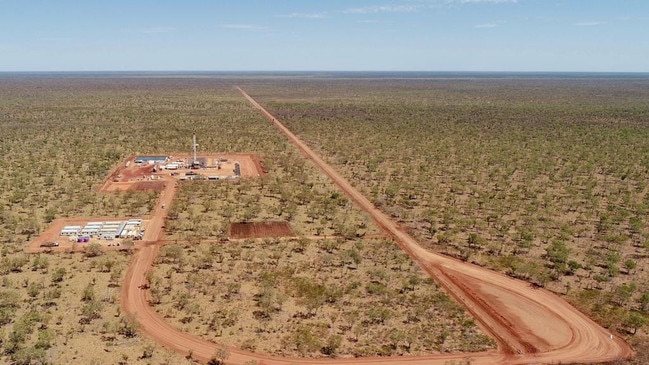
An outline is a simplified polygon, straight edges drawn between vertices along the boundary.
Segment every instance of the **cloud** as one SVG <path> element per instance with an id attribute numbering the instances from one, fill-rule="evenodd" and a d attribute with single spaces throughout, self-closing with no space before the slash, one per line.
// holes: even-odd
<path id="1" fill-rule="evenodd" d="M 291 13 L 289 14 L 279 15 L 279 17 L 286 18 L 293 18 L 312 19 L 323 19 L 328 17 L 326 13 Z"/>
<path id="2" fill-rule="evenodd" d="M 420 11 L 420 10 L 430 8 L 437 8 L 441 5 L 445 5 L 449 6 L 467 4 L 494 4 L 515 3 L 519 0 L 420 0 L 416 1 L 412 0 L 411 4 L 403 5 L 379 5 L 345 9 L 341 12 L 345 14 L 366 14 L 389 13 L 408 13 Z"/>
<path id="3" fill-rule="evenodd" d="M 221 24 L 223 25 L 219 25 L 219 27 L 224 29 L 245 30 L 253 31 L 258 30 L 263 30 L 267 28 L 261 26 L 248 24 Z"/>
<path id="4" fill-rule="evenodd" d="M 176 29 L 172 27 L 153 27 L 149 28 L 146 28 L 141 30 L 142 33 L 149 34 L 154 34 L 167 33 L 174 32 Z"/>
<path id="5" fill-rule="evenodd" d="M 575 26 L 586 27 L 599 26 L 607 24 L 607 22 L 601 21 L 587 21 L 585 22 L 579 22 L 574 24 Z"/>
<path id="6" fill-rule="evenodd" d="M 499 26 L 499 24 L 493 23 L 486 23 L 482 24 L 478 24 L 473 27 L 475 28 L 495 28 Z"/>
<path id="7" fill-rule="evenodd" d="M 354 8 L 347 9 L 342 12 L 345 14 L 366 14 L 389 13 L 403 13 L 414 12 L 420 9 L 422 6 L 412 5 L 385 5 L 381 6 L 370 6 L 366 7 Z"/>
<path id="8" fill-rule="evenodd" d="M 493 4 L 502 3 L 516 3 L 519 1 L 517 0 L 446 0 L 447 3 L 458 3 L 462 4 L 477 3 L 495 3 Z"/>

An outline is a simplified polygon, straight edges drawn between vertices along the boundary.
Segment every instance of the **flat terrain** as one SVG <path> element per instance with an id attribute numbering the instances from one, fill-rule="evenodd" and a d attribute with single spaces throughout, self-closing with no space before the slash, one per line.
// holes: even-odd
<path id="1" fill-rule="evenodd" d="M 142 337 L 137 330 L 137 324 L 129 320 L 120 309 L 119 289 L 132 255 L 118 252 L 78 253 L 26 254 L 23 250 L 55 222 L 73 221 L 79 217 L 137 217 L 158 219 L 152 212 L 163 204 L 170 205 L 175 190 L 174 183 L 156 187 L 162 191 L 123 190 L 107 193 L 98 191 L 105 179 L 131 154 L 150 155 L 163 151 L 188 151 L 187 136 L 198 132 L 201 148 L 228 153 L 243 151 L 254 154 L 276 148 L 250 119 L 260 118 L 238 96 L 234 96 L 230 84 L 198 81 L 189 87 L 183 80 L 66 78 L 3 77 L 0 82 L 0 148 L 3 155 L 0 165 L 5 172 L 0 178 L 0 292 L 0 363 L 7 363 L 160 364 L 188 364 L 193 362 Z M 163 232 L 146 230 L 145 240 L 157 240 Z M 224 127 L 218 139 L 211 133 L 215 121 Z M 94 299 L 83 293 L 88 286 L 93 287 Z M 163 213 L 155 225 L 162 226 Z M 248 139 L 257 134 L 260 139 Z"/>
<path id="2" fill-rule="evenodd" d="M 150 190 L 161 191 L 164 187 L 164 181 L 169 181 L 195 179 L 201 179 L 206 180 L 212 177 L 221 179 L 245 177 L 258 177 L 264 174 L 263 168 L 258 157 L 250 154 L 228 154 L 208 155 L 202 154 L 197 157 L 206 162 L 206 167 L 200 169 L 178 168 L 171 170 L 161 169 L 160 164 L 135 163 L 135 156 L 130 156 L 112 172 L 101 187 L 100 191 L 108 192 L 122 190 Z M 169 163 L 176 162 L 184 166 L 194 158 L 190 155 L 176 154 L 171 153 Z M 235 164 L 239 166 L 239 174 L 235 174 Z"/>
<path id="3" fill-rule="evenodd" d="M 498 342 L 505 355 L 528 354 L 507 361 L 513 363 L 526 362 L 544 357 L 544 361 L 576 361 L 591 362 L 626 359 L 633 355 L 632 349 L 619 338 L 589 320 L 581 313 L 554 295 L 522 282 L 502 276 L 473 265 L 459 262 L 426 250 L 404 231 L 389 217 L 378 209 L 280 122 L 244 91 L 240 89 L 241 93 L 293 142 L 353 200 L 365 210 L 369 212 L 378 224 L 391 233 L 398 243 L 457 299 L 466 306 Z M 495 362 L 497 356 L 490 354 L 477 361 L 488 363 Z"/>
<path id="4" fill-rule="evenodd" d="M 230 237 L 235 239 L 250 238 L 279 237 L 290 237 L 295 235 L 287 222 L 241 222 L 239 223 L 232 223 L 230 227 Z"/>
<path id="5" fill-rule="evenodd" d="M 647 353 L 646 329 L 649 294 L 647 271 L 649 234 L 646 221 L 648 136 L 647 79 L 538 79 L 416 80 L 298 80 L 288 83 L 280 79 L 266 85 L 247 85 L 243 87 L 317 151 L 372 202 L 427 248 L 515 276 L 554 291 L 613 331 L 619 333 Z"/>
<path id="6" fill-rule="evenodd" d="M 364 357 L 398 355 L 410 356 L 442 352 L 477 351 L 494 348 L 494 342 L 475 329 L 472 319 L 396 246 L 386 239 L 369 239 L 342 242 L 276 239 L 268 240 L 229 242 L 224 244 L 166 245 L 159 252 L 151 278 L 151 301 L 156 311 L 175 327 L 204 339 L 259 353 L 295 357 Z"/>
<path id="7" fill-rule="evenodd" d="M 325 253 L 322 263 L 337 269 L 335 257 L 324 259 L 337 251 L 329 244 L 339 240 L 355 247 L 360 242 L 369 242 L 363 236 L 374 236 L 382 231 L 388 232 L 416 263 L 459 303 L 466 308 L 468 312 L 455 304 L 452 310 L 435 311 L 436 320 L 447 321 L 448 325 L 427 327 L 427 333 L 459 325 L 463 326 L 457 338 L 441 342 L 442 347 L 429 347 L 417 344 L 417 354 L 425 354 L 414 358 L 390 358 L 339 359 L 340 362 L 370 363 L 393 363 L 400 359 L 410 363 L 443 364 L 453 361 L 463 361 L 470 357 L 475 364 L 521 364 L 533 362 L 592 362 L 628 357 L 631 353 L 619 335 L 634 341 L 642 348 L 643 344 L 634 340 L 644 337 L 643 323 L 631 321 L 633 314 L 642 316 L 645 309 L 642 304 L 643 280 L 622 282 L 620 278 L 641 278 L 644 265 L 641 243 L 634 247 L 637 256 L 631 256 L 615 233 L 620 221 L 614 206 L 609 209 L 610 216 L 603 220 L 597 239 L 605 243 L 595 249 L 613 256 L 605 265 L 588 266 L 570 256 L 574 247 L 564 245 L 571 232 L 566 231 L 562 241 L 552 240 L 544 241 L 544 235 L 552 236 L 552 228 L 540 235 L 536 229 L 531 237 L 532 246 L 522 246 L 523 260 L 540 268 L 527 277 L 521 276 L 519 263 L 510 261 L 508 275 L 523 277 L 539 285 L 546 285 L 555 292 L 464 262 L 472 261 L 498 269 L 506 256 L 521 256 L 519 252 L 511 254 L 509 239 L 517 224 L 509 225 L 503 236 L 481 234 L 480 216 L 475 216 L 473 229 L 463 230 L 461 225 L 468 222 L 455 218 L 446 211 L 435 212 L 430 208 L 454 206 L 460 211 L 473 195 L 469 195 L 458 185 L 436 193 L 455 199 L 434 201 L 435 194 L 417 191 L 420 185 L 395 182 L 395 176 L 407 177 L 417 172 L 436 182 L 433 186 L 445 186 L 438 176 L 423 168 L 416 156 L 407 156 L 402 163 L 390 157 L 390 148 L 417 145 L 418 140 L 411 137 L 384 144 L 364 128 L 357 128 L 350 123 L 348 127 L 364 134 L 364 138 L 348 130 L 343 132 L 357 140 L 357 146 L 369 141 L 382 148 L 350 155 L 342 145 L 338 145 L 335 158 L 328 154 L 323 144 L 314 143 L 336 167 L 336 171 L 289 131 L 272 115 L 263 109 L 266 117 L 296 145 L 301 153 L 314 163 L 322 172 L 318 174 L 310 161 L 306 161 L 229 85 L 217 80 L 194 79 L 96 80 L 91 79 L 55 80 L 26 78 L 22 80 L 9 80 L 10 89 L 1 89 L 0 108 L 2 133 L 9 136 L 0 146 L 8 158 L 1 163 L 8 173 L 0 178 L 2 203 L 0 213 L 4 244 L 2 264 L 4 275 L 11 280 L 2 284 L 24 299 L 35 294 L 40 299 L 55 303 L 46 305 L 71 309 L 68 320 L 56 325 L 55 329 L 71 328 L 75 333 L 58 330 L 48 333 L 34 330 L 34 322 L 53 326 L 51 316 L 35 317 L 28 313 L 36 307 L 23 304 L 29 302 L 20 300 L 2 303 L 2 313 L 17 312 L 18 316 L 7 316 L 10 320 L 2 323 L 2 337 L 8 340 L 0 342 L 6 358 L 15 361 L 28 356 L 35 359 L 95 362 L 117 361 L 117 357 L 130 363 L 157 361 L 169 363 L 182 363 L 188 361 L 182 356 L 164 352 L 158 347 L 148 347 L 150 342 L 135 334 L 134 328 L 138 328 L 144 336 L 182 354 L 191 354 L 192 358 L 204 361 L 222 356 L 235 364 L 249 362 L 286 364 L 295 362 L 332 363 L 329 359 L 315 360 L 302 360 L 292 357 L 297 354 L 306 357 L 330 355 L 328 348 L 335 348 L 336 340 L 334 332 L 328 335 L 326 348 L 304 347 L 304 342 L 291 344 L 289 339 L 299 339 L 305 332 L 299 325 L 282 337 L 285 341 L 278 343 L 265 343 L 263 350 L 289 357 L 273 357 L 262 354 L 255 354 L 239 348 L 254 349 L 243 335 L 241 345 L 236 340 L 225 344 L 235 344 L 239 349 L 212 342 L 214 332 L 208 326 L 219 325 L 222 330 L 231 310 L 221 305 L 208 304 L 203 307 L 181 306 L 183 294 L 195 289 L 202 299 L 209 300 L 214 295 L 204 289 L 209 283 L 210 269 L 201 264 L 200 260 L 208 256 L 200 254 L 215 250 L 228 258 L 227 266 L 215 260 L 212 265 L 224 269 L 236 263 L 246 270 L 251 270 L 252 280 L 242 283 L 236 292 L 231 288 L 233 296 L 240 295 L 241 299 L 252 299 L 247 306 L 262 311 L 255 320 L 265 323 L 266 316 L 282 316 L 283 311 L 310 318 L 311 313 L 299 296 L 280 303 L 267 298 L 282 298 L 282 295 L 264 295 L 263 271 L 258 275 L 253 273 L 260 268 L 267 272 L 272 271 L 273 254 L 280 258 L 302 255 L 298 252 L 304 244 L 305 252 L 323 249 Z M 297 97 L 299 101 L 270 101 L 269 106 L 293 113 L 286 119 L 302 132 L 294 118 L 308 122 L 315 116 L 331 121 L 336 127 L 327 130 L 341 142 L 345 141 L 338 131 L 339 112 L 344 111 L 355 123 L 357 118 L 376 118 L 371 109 L 359 111 L 348 109 L 349 103 L 365 103 L 372 94 L 375 101 L 389 95 L 393 97 L 410 98 L 408 103 L 402 99 L 396 103 L 381 101 L 372 108 L 387 105 L 393 114 L 380 112 L 382 121 L 401 120 L 408 126 L 408 118 L 443 116 L 445 112 L 463 114 L 463 95 L 483 95 L 485 89 L 493 91 L 493 85 L 476 84 L 481 88 L 456 89 L 457 85 L 452 82 L 441 83 L 439 88 L 425 82 L 404 83 L 400 81 L 377 84 L 389 89 L 376 88 L 376 81 L 354 86 L 320 88 L 322 95 L 309 94 L 310 87 L 319 83 L 307 85 L 301 80 L 284 89 L 286 80 L 268 80 L 251 85 L 251 80 L 244 81 L 263 98 L 276 98 L 285 91 L 284 96 Z M 256 164 L 256 170 L 269 171 L 265 179 L 244 178 L 230 183 L 190 181 L 177 183 L 170 174 L 157 179 L 134 181 L 134 184 L 150 183 L 154 186 L 140 186 L 137 190 L 152 188 L 157 191 L 120 190 L 107 194 L 98 192 L 105 177 L 115 172 L 115 161 L 124 161 L 127 154 L 154 154 L 161 150 L 176 151 L 186 149 L 186 135 L 196 128 L 201 140 L 201 148 L 213 151 L 241 151 L 260 156 L 265 165 Z M 76 216 L 150 217 L 145 236 L 131 262 L 120 295 L 121 307 L 108 295 L 100 297 L 96 294 L 119 281 L 126 265 L 114 265 L 113 253 L 46 255 L 34 255 L 32 274 L 26 281 L 22 274 L 28 267 L 25 254 L 21 253 L 24 243 L 41 233 L 49 223 L 59 218 Z M 73 296 L 57 296 L 38 292 L 48 282 L 59 283 L 59 276 L 49 272 L 49 267 L 66 267 L 63 262 L 66 257 L 83 262 L 97 262 L 88 267 L 111 274 L 111 284 L 92 282 L 85 284 L 71 280 L 68 290 Z M 267 239 L 225 243 L 218 243 L 232 222 L 286 221 L 300 238 L 292 240 Z M 406 354 L 413 350 L 407 341 L 384 332 L 377 335 L 379 344 L 366 343 L 369 347 L 340 346 L 353 354 L 354 349 L 370 348 L 361 352 L 366 355 Z M 606 313 L 612 324 L 606 324 L 610 329 L 603 329 L 569 305 L 554 293 L 568 292 L 572 298 L 590 298 L 584 308 L 590 312 L 590 303 L 597 303 L 596 319 Z M 376 272 L 342 265 L 342 269 L 361 274 L 357 281 L 366 284 L 365 293 L 379 292 L 382 283 L 391 293 L 404 282 L 386 282 L 371 278 Z M 645 113 L 635 102 L 638 94 L 627 84 L 627 104 L 617 104 L 613 118 L 625 116 L 633 120 L 643 120 Z M 279 293 L 291 294 L 294 287 L 301 281 L 294 276 L 285 275 L 278 271 L 275 275 Z M 611 171 L 603 171 L 602 178 L 606 184 L 594 187 L 600 203 L 616 195 L 607 189 L 617 186 L 617 182 L 606 177 Z M 438 354 L 434 351 L 480 350 L 485 338 L 482 331 L 493 337 L 499 350 L 471 353 Z M 555 286 L 555 281 L 578 278 L 586 283 L 590 277 L 600 285 L 593 287 L 569 286 Z M 643 237 L 643 220 L 629 219 L 630 237 Z M 384 171 L 371 177 L 382 177 L 375 181 L 368 178 L 364 171 L 356 166 L 362 165 L 370 168 L 374 163 Z M 154 278 L 169 275 L 169 296 L 160 295 L 160 282 Z M 441 103 L 430 113 L 412 113 L 421 103 L 427 103 Z M 399 130 L 405 136 L 409 136 L 407 128 L 395 128 L 388 123 L 388 129 L 381 129 L 382 135 L 391 136 L 390 131 Z M 636 170 L 630 169 L 621 181 L 637 184 Z M 160 264 L 169 266 L 165 271 L 156 274 L 151 271 L 157 256 Z M 127 339 L 132 346 L 119 347 L 116 353 L 111 351 L 114 342 L 122 344 L 122 339 Z M 57 151 L 65 151 L 64 146 L 74 146 L 76 150 L 87 151 L 82 155 Z M 502 187 L 498 184 L 486 190 L 495 192 L 491 199 L 501 199 L 499 192 Z M 515 97 L 499 104 L 506 107 L 511 102 L 524 103 L 518 92 Z M 156 312 L 150 305 L 158 300 L 165 309 L 163 314 Z M 478 102 L 485 105 L 498 100 L 493 93 Z M 307 109 L 332 101 L 333 103 L 312 114 Z M 241 254 L 252 248 L 240 261 L 232 260 L 238 246 Z M 336 324 L 332 310 L 321 310 L 330 322 Z M 221 197 L 219 204 L 205 203 L 212 200 L 201 198 L 213 195 Z M 431 247 L 457 257 L 457 259 L 439 255 L 431 251 Z M 537 273 L 564 273 L 555 278 L 551 274 L 544 281 Z M 446 127 L 466 127 L 472 131 L 470 126 L 450 121 Z M 609 280 L 597 280 L 588 273 L 594 268 L 601 277 Z M 377 309 L 377 305 L 369 305 L 360 316 L 370 315 L 371 309 Z M 18 147 L 32 151 L 27 154 L 10 153 Z M 450 171 L 444 171 L 449 176 L 454 176 L 461 183 L 460 176 L 483 176 L 472 174 L 452 175 Z M 390 191 L 384 184 L 401 184 L 399 189 Z M 110 148 L 100 149 L 102 140 L 111 141 Z M 540 113 L 554 113 L 556 108 L 540 108 Z M 448 132 L 455 136 L 463 136 L 457 129 L 448 128 Z M 540 97 L 543 93 L 527 90 L 528 96 Z M 488 219 L 489 224 L 501 224 L 497 216 Z M 191 258 L 189 262 L 176 256 L 178 251 Z M 219 126 L 219 135 L 210 134 L 216 122 Z M 310 332 L 323 341 L 326 333 Z M 593 113 L 604 113 L 612 111 L 603 107 Z M 216 317 L 209 318 L 205 315 L 211 308 Z M 147 109 L 147 113 L 132 113 L 138 108 Z M 621 309 L 617 312 L 609 310 L 616 303 Z M 97 344 L 86 348 L 80 347 L 84 342 Z M 540 200 L 547 205 L 557 204 L 552 200 Z M 179 239 L 185 242 L 178 245 L 168 244 Z M 373 262 L 368 256 L 361 260 L 366 264 Z M 633 264 L 620 260 L 628 257 L 634 260 Z M 204 271 L 201 275 L 191 275 L 193 270 Z M 261 251 L 253 249 L 256 244 L 266 248 Z M 426 202 L 426 210 L 417 205 L 422 201 Z M 430 99 L 431 92 L 436 92 L 439 98 Z M 66 271 L 63 275 L 65 281 L 72 274 Z M 359 185 L 358 190 L 349 183 L 347 179 Z M 61 353 L 63 343 L 71 345 Z M 467 312 L 476 322 L 466 320 Z M 587 102 L 582 106 L 587 110 L 592 106 Z M 419 136 L 427 136 L 419 126 Z M 87 135 L 95 136 L 96 140 L 88 141 Z M 426 156 L 417 146 L 416 151 L 421 156 Z M 72 342 L 67 340 L 72 334 L 77 340 Z M 485 196 L 485 190 L 480 190 L 477 196 Z M 274 329 L 261 326 L 261 332 Z M 613 157 L 620 152 L 608 150 Z M 501 92 L 508 95 L 509 89 L 503 88 Z M 248 258 L 253 267 L 246 268 Z M 395 262 L 386 262 L 385 266 L 393 266 Z M 403 153 L 410 153 L 410 149 L 402 148 Z M 419 218 L 422 211 L 426 212 L 425 218 Z M 64 357 L 51 355 L 52 350 Z M 481 257 L 493 259 L 484 263 Z M 558 181 L 549 179 L 549 186 Z M 226 328 L 221 335 L 230 335 Z M 264 307 L 262 303 L 270 303 L 271 307 Z M 114 320 L 110 320 L 110 312 L 114 313 Z M 495 240 L 500 246 L 491 247 Z M 79 327 L 69 325 L 78 321 Z M 352 259 L 354 255 L 340 255 Z M 418 337 L 416 341 L 425 341 L 423 337 Z M 450 106 L 450 112 L 441 105 Z M 328 279 L 316 283 L 326 284 Z M 582 107 L 571 103 L 572 108 Z M 346 180 L 339 173 L 348 175 Z M 155 120 L 156 128 L 150 128 Z M 482 130 L 482 136 L 490 137 Z M 455 146 L 463 146 L 455 140 Z M 579 265 L 574 267 L 570 259 Z M 574 271 L 568 276 L 568 268 Z M 633 126 L 635 132 L 642 130 Z M 25 170 L 22 166 L 34 167 Z M 454 166 L 446 162 L 445 167 Z M 305 110 L 303 103 L 309 104 Z M 504 199 L 512 199 L 505 194 Z M 526 240 L 528 236 L 519 235 Z M 330 179 L 337 185 L 332 186 Z M 405 108 L 399 111 L 399 105 Z M 498 174 L 489 177 L 497 178 Z"/>
<path id="8" fill-rule="evenodd" d="M 96 237 L 90 237 L 90 241 L 82 243 L 76 243 L 76 237 L 61 236 L 60 233 L 64 226 L 71 225 L 85 226 L 87 222 L 108 221 L 125 221 L 131 218 L 105 217 L 92 217 L 90 218 L 68 218 L 58 219 L 52 222 L 45 231 L 32 241 L 26 250 L 31 253 L 42 252 L 56 252 L 83 251 L 85 246 L 86 247 L 93 243 L 98 243 L 105 249 L 117 250 L 125 247 L 113 245 L 116 243 L 124 241 L 124 239 L 107 240 Z M 41 247 L 41 245 L 49 242 L 54 242 L 58 243 L 58 247 Z M 145 231 L 149 225 L 147 220 L 143 220 L 140 229 Z"/>

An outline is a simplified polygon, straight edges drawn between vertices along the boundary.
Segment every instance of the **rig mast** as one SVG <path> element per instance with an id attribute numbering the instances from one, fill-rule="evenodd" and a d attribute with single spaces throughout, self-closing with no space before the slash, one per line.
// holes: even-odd
<path id="1" fill-rule="evenodd" d="M 193 137 L 192 147 L 193 151 L 193 159 L 191 165 L 194 168 L 199 166 L 200 165 L 198 160 L 197 157 L 197 149 L 198 145 L 196 141 L 196 135 L 194 132 Z"/>

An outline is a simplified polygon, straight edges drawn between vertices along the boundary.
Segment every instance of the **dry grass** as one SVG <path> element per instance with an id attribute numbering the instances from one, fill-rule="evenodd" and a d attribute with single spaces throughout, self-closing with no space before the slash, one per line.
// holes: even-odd
<path id="1" fill-rule="evenodd" d="M 130 257 L 124 253 L 113 252 L 90 258 L 79 253 L 71 254 L 7 254 L 1 260 L 12 260 L 10 272 L 2 272 L 0 291 L 0 308 L 2 344 L 7 363 L 20 364 L 53 363 L 69 364 L 73 363 L 94 364 L 116 363 L 144 364 L 153 362 L 178 364 L 184 362 L 181 357 L 156 347 L 136 334 L 136 325 L 120 314 L 118 296 L 122 279 Z M 151 355 L 142 358 L 145 353 Z"/>
<path id="2" fill-rule="evenodd" d="M 152 358 L 140 358 L 151 344 L 138 337 L 130 338 L 118 332 L 125 325 L 118 313 L 118 289 L 128 257 L 116 252 L 93 258 L 64 254 L 25 256 L 21 249 L 57 218 L 84 216 L 144 216 L 150 214 L 157 193 L 126 191 L 108 194 L 96 192 L 108 173 L 128 155 L 187 150 L 187 138 L 196 131 L 203 151 L 252 153 L 262 156 L 270 178 L 218 186 L 189 183 L 181 189 L 176 219 L 168 223 L 172 238 L 219 238 L 229 221 L 287 220 L 299 234 L 329 236 L 340 234 L 348 237 L 377 232 L 365 216 L 340 197 L 328 181 L 302 160 L 298 152 L 231 88 L 232 80 L 196 79 L 120 79 L 11 77 L 2 79 L 0 91 L 0 167 L 4 172 L 0 177 L 0 241 L 2 248 L 0 267 L 4 291 L 14 293 L 0 296 L 0 300 L 18 298 L 10 303 L 2 302 L 1 313 L 11 313 L 0 327 L 0 344 L 3 362 L 29 363 L 30 357 L 57 363 L 166 363 L 181 364 L 189 361 L 155 346 Z M 216 192 L 226 197 L 221 205 L 206 206 L 185 193 L 208 197 Z M 87 322 L 82 312 L 90 310 L 88 303 L 99 306 L 98 317 Z M 93 281 L 94 301 L 82 301 L 83 290 Z M 63 281 L 53 285 L 52 275 L 57 268 L 66 268 Z M 475 325 L 465 320 L 463 331 L 477 334 Z M 465 314 L 451 303 L 453 317 L 465 319 Z M 39 263 L 33 272 L 31 268 L 36 257 L 47 258 L 48 264 Z M 383 343 L 366 346 L 369 353 L 381 350 Z M 449 340 L 442 343 L 450 349 L 464 346 Z M 184 287 L 184 283 L 174 281 L 174 291 Z M 232 212 L 225 218 L 217 208 Z M 113 260 L 112 268 L 106 272 L 106 262 Z M 477 336 L 478 347 L 485 338 Z M 455 320 L 440 318 L 441 323 Z M 441 336 L 440 328 L 431 329 Z M 404 351 L 401 343 L 395 351 Z"/>
<path id="3" fill-rule="evenodd" d="M 608 328 L 630 336 L 634 329 L 629 318 L 638 315 L 649 323 L 649 242 L 648 201 L 649 111 L 646 104 L 649 87 L 646 79 L 622 80 L 567 80 L 543 79 L 535 80 L 372 80 L 366 81 L 330 80 L 285 82 L 280 80 L 263 85 L 246 85 L 246 89 L 297 134 L 315 148 L 382 209 L 396 219 L 421 242 L 438 251 L 499 270 L 545 286 L 559 294 L 568 294 L 568 299 Z M 635 335 L 646 338 L 646 326 Z"/>
<path id="4" fill-rule="evenodd" d="M 157 263 L 151 290 L 156 310 L 172 323 L 186 331 L 219 342 L 254 351 L 281 355 L 315 357 L 328 356 L 350 357 L 355 356 L 415 355 L 436 352 L 479 351 L 494 347 L 494 342 L 476 329 L 472 319 L 397 247 L 389 241 L 376 239 L 350 240 L 267 239 L 237 243 L 164 246 Z"/>

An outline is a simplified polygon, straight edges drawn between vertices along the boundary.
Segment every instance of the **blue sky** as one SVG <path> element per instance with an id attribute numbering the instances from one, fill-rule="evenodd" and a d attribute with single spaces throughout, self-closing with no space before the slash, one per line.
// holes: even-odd
<path id="1" fill-rule="evenodd" d="M 324 1 L 258 0 L 217 1 L 199 0 L 110 0 L 0 0 L 0 71 L 203 70 L 271 70 L 500 71 L 566 71 L 649 72 L 649 0 L 330 0 Z"/>

